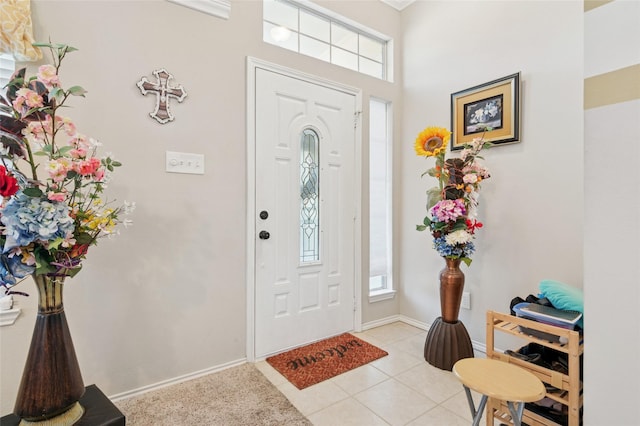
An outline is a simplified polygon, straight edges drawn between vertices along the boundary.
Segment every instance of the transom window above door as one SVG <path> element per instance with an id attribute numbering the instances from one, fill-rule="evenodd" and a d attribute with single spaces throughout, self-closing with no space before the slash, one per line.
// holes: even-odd
<path id="1" fill-rule="evenodd" d="M 263 41 L 309 56 L 381 79 L 390 80 L 391 73 L 389 67 L 388 54 L 391 41 L 390 38 L 349 20 L 309 2 L 301 4 L 292 0 L 263 0 Z"/>

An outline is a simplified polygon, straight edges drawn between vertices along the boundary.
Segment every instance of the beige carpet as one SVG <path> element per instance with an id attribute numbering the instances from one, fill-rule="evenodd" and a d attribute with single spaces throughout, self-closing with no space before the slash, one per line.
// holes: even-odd
<path id="1" fill-rule="evenodd" d="M 240 425 L 312 425 L 309 421 L 288 401 L 280 391 L 276 388 L 250 363 L 233 368 L 130 398 L 114 403 L 125 414 L 127 426 L 138 426 L 221 425 L 229 426 Z"/>

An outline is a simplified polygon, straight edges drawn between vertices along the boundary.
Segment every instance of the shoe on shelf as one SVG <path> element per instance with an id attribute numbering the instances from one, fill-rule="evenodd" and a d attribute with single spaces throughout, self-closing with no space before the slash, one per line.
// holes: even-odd
<path id="1" fill-rule="evenodd" d="M 508 355 L 526 362 L 534 363 L 538 363 L 541 359 L 541 354 L 537 353 L 524 354 L 510 350 L 506 350 L 504 353 Z"/>

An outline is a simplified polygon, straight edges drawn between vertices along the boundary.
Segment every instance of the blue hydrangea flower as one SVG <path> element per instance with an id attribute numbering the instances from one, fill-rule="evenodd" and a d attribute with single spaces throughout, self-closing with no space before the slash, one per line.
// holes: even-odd
<path id="1" fill-rule="evenodd" d="M 9 257 L 5 255 L 0 255 L 0 284 L 15 285 L 17 281 L 16 280 L 32 274 L 35 270 L 35 265 L 28 265 L 22 262 L 22 258 L 20 255 L 16 255 Z"/>
<path id="2" fill-rule="evenodd" d="M 433 246 L 438 252 L 441 256 L 458 257 L 468 257 L 475 252 L 475 246 L 473 242 L 468 242 L 464 244 L 448 245 L 444 236 L 433 239 Z"/>
<path id="3" fill-rule="evenodd" d="M 25 246 L 35 241 L 52 241 L 59 237 L 64 238 L 74 230 L 74 220 L 69 216 L 70 208 L 66 203 L 50 201 L 39 197 L 31 197 L 19 192 L 7 203 L 2 212 L 1 222 L 5 225 L 6 239 L 3 254 L 17 247 Z"/>

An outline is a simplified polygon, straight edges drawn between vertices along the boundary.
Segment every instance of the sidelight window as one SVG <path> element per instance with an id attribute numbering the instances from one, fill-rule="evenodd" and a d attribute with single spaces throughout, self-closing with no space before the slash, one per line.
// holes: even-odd
<path id="1" fill-rule="evenodd" d="M 369 285 L 370 301 L 384 300 L 393 297 L 394 292 L 392 282 L 392 208 L 391 151 L 392 143 L 390 127 L 391 117 L 391 104 L 382 100 L 370 99 L 370 108 L 369 179 L 369 208 L 370 212 L 369 247 L 369 260 L 370 266 Z"/>

